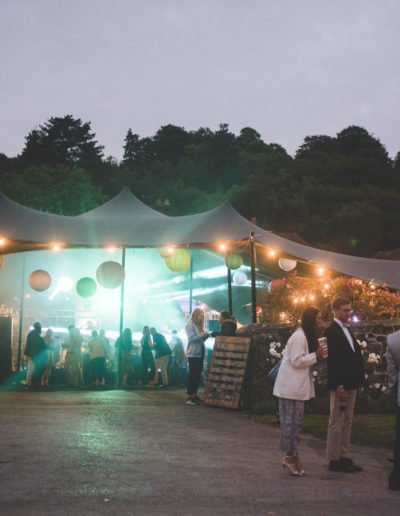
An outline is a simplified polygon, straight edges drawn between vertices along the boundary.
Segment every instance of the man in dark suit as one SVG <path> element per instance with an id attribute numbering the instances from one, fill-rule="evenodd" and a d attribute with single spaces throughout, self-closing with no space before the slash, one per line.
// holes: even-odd
<path id="1" fill-rule="evenodd" d="M 327 364 L 328 374 L 327 387 L 330 392 L 330 413 L 327 440 L 327 458 L 329 462 L 328 470 L 333 471 L 352 473 L 363 469 L 355 465 L 349 455 L 350 442 L 352 422 L 357 391 L 360 384 L 364 382 L 365 378 L 360 347 L 355 338 L 346 325 L 349 321 L 352 310 L 350 301 L 342 297 L 338 297 L 333 300 L 332 307 L 334 317 L 333 321 L 325 332 L 328 346 L 328 355 Z"/>
<path id="2" fill-rule="evenodd" d="M 389 384 L 389 388 L 395 392 L 397 403 L 397 409 L 395 433 L 394 458 L 394 463 L 393 468 L 389 477 L 389 489 L 400 491 L 400 385 L 399 381 L 400 377 L 400 330 L 388 336 L 387 341 L 387 348 L 386 355 Z"/>

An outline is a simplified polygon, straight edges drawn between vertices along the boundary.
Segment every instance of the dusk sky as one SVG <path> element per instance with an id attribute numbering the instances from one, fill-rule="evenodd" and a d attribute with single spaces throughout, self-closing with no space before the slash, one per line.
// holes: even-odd
<path id="1" fill-rule="evenodd" d="M 25 135 L 52 116 L 72 115 L 90 123 L 97 139 L 105 148 L 105 154 L 121 159 L 123 141 L 129 127 L 142 137 L 153 135 L 162 125 L 173 124 L 192 131 L 204 126 L 216 131 L 220 123 L 227 123 L 236 135 L 246 125 L 256 129 L 267 143 L 279 143 L 292 155 L 308 135 L 324 134 L 333 136 L 349 125 L 360 125 L 382 141 L 392 158 L 400 151 L 400 2 L 395 0 L 35 0 L 0 0 L 0 151 L 11 157 L 22 152 Z"/>

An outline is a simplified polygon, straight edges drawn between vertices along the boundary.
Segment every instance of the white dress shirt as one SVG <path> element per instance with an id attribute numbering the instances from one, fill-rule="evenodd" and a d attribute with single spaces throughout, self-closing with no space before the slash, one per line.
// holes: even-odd
<path id="1" fill-rule="evenodd" d="M 334 318 L 334 320 L 342 329 L 350 345 L 353 352 L 355 352 L 354 344 L 349 330 L 343 323 L 343 322 L 336 318 Z"/>

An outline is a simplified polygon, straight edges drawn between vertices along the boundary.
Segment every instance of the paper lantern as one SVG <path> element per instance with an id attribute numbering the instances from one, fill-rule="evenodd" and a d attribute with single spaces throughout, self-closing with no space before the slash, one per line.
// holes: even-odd
<path id="1" fill-rule="evenodd" d="M 103 287 L 109 289 L 113 289 L 119 287 L 123 283 L 125 276 L 125 272 L 123 267 L 118 262 L 112 261 L 106 261 L 101 264 L 98 268 L 96 272 L 96 277 L 99 284 Z"/>
<path id="2" fill-rule="evenodd" d="M 174 248 L 170 246 L 161 246 L 163 247 L 158 247 L 157 250 L 158 254 L 163 258 L 167 258 L 171 256 L 173 254 L 174 250 Z"/>
<path id="3" fill-rule="evenodd" d="M 248 279 L 247 276 L 247 274 L 243 271 L 236 271 L 233 275 L 233 281 L 235 285 L 241 286 L 246 284 Z"/>
<path id="4" fill-rule="evenodd" d="M 278 264 L 280 268 L 284 271 L 289 272 L 295 269 L 297 265 L 297 261 L 288 259 L 281 258 L 278 260 Z"/>
<path id="5" fill-rule="evenodd" d="M 271 281 L 269 285 L 269 290 L 271 291 L 275 289 L 279 288 L 285 285 L 285 284 L 284 280 L 280 279 L 275 279 Z"/>
<path id="6" fill-rule="evenodd" d="M 191 258 L 190 253 L 185 249 L 181 249 L 177 248 L 179 249 L 175 249 L 171 255 L 164 259 L 165 264 L 168 269 L 173 272 L 181 272 L 185 270 L 190 266 Z"/>
<path id="7" fill-rule="evenodd" d="M 225 258 L 225 262 L 226 266 L 227 267 L 234 270 L 240 268 L 243 264 L 243 259 L 241 255 L 234 253 L 228 253 Z"/>
<path id="8" fill-rule="evenodd" d="M 32 289 L 39 292 L 42 292 L 46 290 L 50 287 L 52 280 L 50 274 L 44 270 L 39 269 L 32 272 L 29 277 L 29 284 Z"/>
<path id="9" fill-rule="evenodd" d="M 96 293 L 97 289 L 97 285 L 94 279 L 88 277 L 84 277 L 80 279 L 79 280 L 76 285 L 76 290 L 79 296 L 83 298 L 88 298 L 93 297 Z"/>

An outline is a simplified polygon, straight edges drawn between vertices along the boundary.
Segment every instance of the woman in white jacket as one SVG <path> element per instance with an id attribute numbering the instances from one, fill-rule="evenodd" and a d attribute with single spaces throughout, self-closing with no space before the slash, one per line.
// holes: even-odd
<path id="1" fill-rule="evenodd" d="M 323 323 L 320 310 L 315 307 L 309 307 L 304 310 L 301 319 L 301 326 L 291 335 L 283 352 L 283 356 L 274 387 L 273 394 L 279 398 L 279 414 L 281 430 L 280 439 L 280 450 L 287 452 L 282 462 L 283 466 L 287 468 L 292 475 L 300 476 L 304 474 L 298 453 L 303 422 L 305 401 L 315 396 L 314 384 L 312 379 L 311 368 L 325 352 L 318 344 L 318 338 L 321 332 Z"/>

